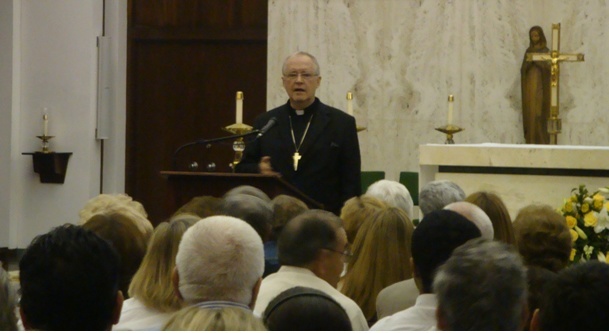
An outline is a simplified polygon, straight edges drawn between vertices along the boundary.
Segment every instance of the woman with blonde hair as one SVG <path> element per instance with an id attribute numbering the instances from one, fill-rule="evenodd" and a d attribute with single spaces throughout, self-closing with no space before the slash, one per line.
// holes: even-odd
<path id="1" fill-rule="evenodd" d="M 197 305 L 193 305 L 176 312 L 168 321 L 163 328 L 163 331 L 265 331 L 266 329 L 261 319 L 255 317 L 250 309 L 233 306 L 201 307 Z"/>
<path id="2" fill-rule="evenodd" d="M 356 236 L 364 220 L 381 209 L 389 206 L 386 203 L 370 195 L 360 195 L 352 198 L 346 201 L 341 211 L 340 217 L 343 221 L 344 228 L 347 234 L 348 241 L 351 245 L 354 243 Z"/>
<path id="3" fill-rule="evenodd" d="M 515 246 L 516 244 L 515 236 L 511 218 L 507 209 L 504 203 L 499 196 L 491 192 L 479 191 L 468 196 L 464 201 L 469 202 L 481 208 L 489 217 L 493 226 L 494 234 L 494 239 Z"/>
<path id="4" fill-rule="evenodd" d="M 370 326 L 377 321 L 376 307 L 376 299 L 379 292 L 384 288 L 394 283 L 411 278 L 412 274 L 410 263 L 411 251 L 411 241 L 414 227 L 407 215 L 402 209 L 391 207 L 382 209 L 364 220 L 353 245 L 353 256 L 347 264 L 347 272 L 342 281 L 341 292 L 353 300 L 359 305 L 367 319 Z"/>
<path id="5" fill-rule="evenodd" d="M 147 218 L 147 213 L 142 204 L 134 200 L 126 194 L 101 194 L 88 201 L 79 213 L 79 225 L 82 225 L 92 217 L 98 214 L 107 214 L 120 213 L 130 218 L 144 235 L 149 238 L 153 231 L 153 225 Z"/>
<path id="6" fill-rule="evenodd" d="M 19 328 L 17 324 L 17 318 L 15 309 L 18 305 L 18 298 L 16 290 L 11 284 L 8 272 L 5 271 L 2 267 L 2 263 L 0 260 L 0 330 L 5 331 L 17 331 Z"/>
<path id="7" fill-rule="evenodd" d="M 183 304 L 174 292 L 171 278 L 175 265 L 176 256 L 181 239 L 186 230 L 200 220 L 199 216 L 184 214 L 175 216 L 168 222 L 162 222 L 156 228 L 150 240 L 146 254 L 138 270 L 133 277 L 128 291 L 132 298 L 124 302 L 119 323 L 115 326 L 113 330 L 159 330 L 172 313 L 180 309 Z"/>

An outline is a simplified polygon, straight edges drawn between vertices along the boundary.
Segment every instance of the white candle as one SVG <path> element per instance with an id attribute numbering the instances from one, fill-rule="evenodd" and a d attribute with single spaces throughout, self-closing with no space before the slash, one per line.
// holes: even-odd
<path id="1" fill-rule="evenodd" d="M 240 125 L 243 121 L 243 92 L 239 91 L 237 91 L 236 96 L 236 123 Z"/>
<path id="2" fill-rule="evenodd" d="M 350 92 L 348 92 L 347 95 L 347 113 L 352 116 L 353 116 L 353 94 Z"/>
<path id="3" fill-rule="evenodd" d="M 448 98 L 448 105 L 447 124 L 450 125 L 451 125 L 453 120 L 453 111 L 454 97 L 453 95 L 449 95 Z"/>
<path id="4" fill-rule="evenodd" d="M 43 111 L 43 136 L 48 136 L 48 119 L 47 108 L 44 108 Z"/>
<path id="5" fill-rule="evenodd" d="M 552 34 L 552 51 L 557 51 L 559 47 L 559 35 L 560 23 L 558 24 L 553 25 Z"/>

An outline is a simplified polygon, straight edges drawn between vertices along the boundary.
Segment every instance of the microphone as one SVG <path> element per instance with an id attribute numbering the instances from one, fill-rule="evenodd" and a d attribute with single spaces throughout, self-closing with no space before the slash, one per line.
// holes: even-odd
<path id="1" fill-rule="evenodd" d="M 258 133 L 256 138 L 260 138 L 262 136 L 277 123 L 277 119 L 276 117 L 272 117 L 266 124 L 262 129 L 260 129 L 259 133 Z"/>

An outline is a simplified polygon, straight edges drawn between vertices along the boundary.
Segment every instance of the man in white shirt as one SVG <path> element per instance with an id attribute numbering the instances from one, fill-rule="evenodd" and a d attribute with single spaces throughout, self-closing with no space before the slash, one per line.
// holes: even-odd
<path id="1" fill-rule="evenodd" d="M 249 309 L 254 307 L 264 268 L 264 256 L 262 240 L 253 228 L 243 220 L 227 216 L 211 216 L 198 222 L 186 231 L 180 243 L 176 259 L 176 266 L 173 277 L 173 281 L 176 292 L 186 305 L 209 308 L 234 307 Z"/>
<path id="2" fill-rule="evenodd" d="M 270 275 L 263 280 L 254 310 L 255 314 L 262 316 L 270 301 L 282 292 L 296 286 L 301 286 L 316 289 L 328 294 L 344 308 L 348 315 L 352 324 L 353 330 L 368 330 L 367 322 L 361 310 L 357 304 L 336 289 L 346 259 L 351 255 L 348 249 L 347 237 L 340 218 L 330 212 L 319 210 L 310 210 L 299 215 L 289 222 L 283 229 L 278 241 L 278 255 L 281 266 L 278 272 Z"/>
<path id="3" fill-rule="evenodd" d="M 437 304 L 436 295 L 432 293 L 432 286 L 435 270 L 445 262 L 450 257 L 453 250 L 467 241 L 481 236 L 480 230 L 470 221 L 458 213 L 447 210 L 437 210 L 426 214 L 413 233 L 412 240 L 412 252 L 411 265 L 413 265 L 414 281 L 419 289 L 420 293 L 415 302 L 414 306 L 379 320 L 371 329 L 375 331 L 396 331 L 435 330 L 437 326 L 436 321 L 436 312 Z"/>

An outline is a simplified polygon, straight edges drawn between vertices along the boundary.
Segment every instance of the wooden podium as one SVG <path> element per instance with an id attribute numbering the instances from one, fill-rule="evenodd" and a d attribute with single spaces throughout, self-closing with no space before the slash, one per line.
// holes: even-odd
<path id="1" fill-rule="evenodd" d="M 280 194 L 290 195 L 299 199 L 306 203 L 311 208 L 323 208 L 323 205 L 308 196 L 279 176 L 257 174 L 239 173 L 220 173 L 171 171 L 161 171 L 161 175 L 168 179 L 169 189 L 171 211 L 175 211 L 194 197 L 199 196 L 208 195 L 216 197 L 221 197 L 229 190 L 235 187 L 243 185 L 249 185 L 258 188 L 272 198 Z"/>

